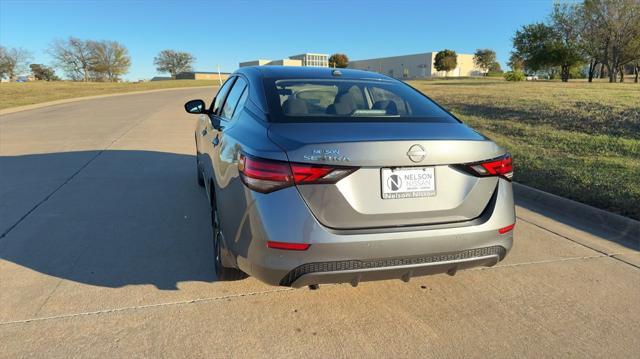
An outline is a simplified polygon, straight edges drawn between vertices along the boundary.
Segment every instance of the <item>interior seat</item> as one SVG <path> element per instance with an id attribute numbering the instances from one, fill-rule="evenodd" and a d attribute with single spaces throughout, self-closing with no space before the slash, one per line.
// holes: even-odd
<path id="1" fill-rule="evenodd" d="M 398 110 L 397 105 L 394 101 L 388 100 L 383 100 L 379 101 L 376 101 L 373 106 L 373 109 L 381 110 L 385 110 L 386 115 L 389 115 L 394 116 L 398 115 Z"/>
<path id="2" fill-rule="evenodd" d="M 283 112 L 287 115 L 308 115 L 308 107 L 306 101 L 294 98 L 289 98 L 282 104 Z"/>
<path id="3" fill-rule="evenodd" d="M 356 103 L 351 94 L 346 93 L 341 95 L 336 96 L 335 102 L 327 107 L 326 113 L 334 115 L 349 115 L 354 112 L 357 108 Z"/>

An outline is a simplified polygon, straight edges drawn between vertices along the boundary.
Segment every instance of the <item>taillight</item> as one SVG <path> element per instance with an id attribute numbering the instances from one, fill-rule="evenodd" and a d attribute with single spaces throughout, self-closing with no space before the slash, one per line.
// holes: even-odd
<path id="1" fill-rule="evenodd" d="M 454 166 L 474 175 L 482 177 L 495 176 L 500 176 L 510 181 L 513 176 L 513 163 L 511 155 L 508 153 L 500 157 L 485 161 L 471 163 Z"/>
<path id="2" fill-rule="evenodd" d="M 307 250 L 310 246 L 310 244 L 304 243 L 296 243 L 280 242 L 268 241 L 267 244 L 268 248 L 286 250 L 295 250 L 302 251 Z"/>
<path id="3" fill-rule="evenodd" d="M 509 232 L 513 230 L 515 226 L 515 222 L 514 224 L 509 225 L 505 227 L 501 228 L 498 230 L 499 234 L 504 234 Z"/>
<path id="4" fill-rule="evenodd" d="M 239 160 L 238 167 L 242 181 L 244 182 L 246 186 L 258 192 L 267 193 L 283 188 L 295 185 L 312 184 L 330 184 L 335 183 L 358 169 L 357 167 L 349 167 L 294 163 L 251 157 L 241 154 Z"/>

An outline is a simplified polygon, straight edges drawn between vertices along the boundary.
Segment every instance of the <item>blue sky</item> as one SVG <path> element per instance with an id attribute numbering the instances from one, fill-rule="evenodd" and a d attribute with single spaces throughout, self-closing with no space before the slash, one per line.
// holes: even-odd
<path id="1" fill-rule="evenodd" d="M 164 48 L 191 52 L 197 59 L 195 70 L 214 71 L 218 63 L 223 71 L 234 71 L 238 62 L 260 58 L 277 59 L 304 52 L 346 53 L 352 60 L 433 51 L 449 48 L 461 53 L 472 53 L 477 48 L 493 48 L 497 53 L 498 59 L 505 68 L 511 49 L 511 38 L 516 29 L 525 24 L 544 20 L 552 6 L 552 1 L 505 0 L 403 1 L 332 1 L 214 1 L 70 0 L 0 0 L 0 44 L 6 47 L 21 47 L 33 52 L 34 62 L 49 64 L 50 59 L 45 50 L 53 39 L 73 36 L 85 39 L 116 40 L 126 45 L 132 58 L 132 65 L 125 79 L 136 80 L 158 75 L 153 64 L 153 57 Z"/>

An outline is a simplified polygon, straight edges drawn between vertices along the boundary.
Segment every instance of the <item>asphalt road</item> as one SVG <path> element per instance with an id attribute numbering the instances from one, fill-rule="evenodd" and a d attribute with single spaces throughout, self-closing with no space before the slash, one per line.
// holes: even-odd
<path id="1" fill-rule="evenodd" d="M 606 228 L 590 232 L 586 226 L 569 226 L 536 209 L 535 204 L 519 202 L 514 249 L 505 261 L 493 268 L 462 271 L 454 277 L 442 275 L 412 279 L 408 284 L 398 281 L 363 283 L 355 289 L 348 285 L 327 285 L 316 291 L 271 287 L 250 278 L 239 282 L 217 282 L 213 270 L 211 236 L 206 199 L 195 182 L 193 132 L 195 118 L 184 113 L 181 105 L 189 98 L 211 98 L 215 89 L 189 89 L 83 101 L 0 116 L 0 357 L 403 357 L 639 357 L 640 351 L 640 255 L 636 246 L 619 244 L 606 235 Z"/>

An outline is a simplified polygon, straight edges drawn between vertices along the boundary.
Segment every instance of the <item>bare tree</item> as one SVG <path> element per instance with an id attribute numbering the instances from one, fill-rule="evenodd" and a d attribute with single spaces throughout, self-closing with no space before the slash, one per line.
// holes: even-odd
<path id="1" fill-rule="evenodd" d="M 17 76 L 28 71 L 28 63 L 32 57 L 30 52 L 21 48 L 10 48 L 8 49 L 0 46 L 0 77 L 7 76 L 11 81 L 15 80 Z"/>
<path id="2" fill-rule="evenodd" d="M 610 82 L 615 82 L 621 66 L 634 60 L 638 55 L 634 48 L 640 36 L 640 0 L 585 0 L 584 9 L 586 18 L 590 23 L 589 29 L 596 29 L 597 31 L 595 40 L 600 44 L 596 47 L 601 55 L 601 60 L 603 64 L 607 69 Z"/>
<path id="3" fill-rule="evenodd" d="M 185 52 L 181 52 L 167 49 L 160 52 L 154 59 L 154 63 L 156 66 L 157 71 L 170 73 L 171 77 L 175 79 L 176 75 L 181 72 L 192 71 L 192 66 L 196 59 L 192 54 Z"/>
<path id="4" fill-rule="evenodd" d="M 127 73 L 131 64 L 131 60 L 126 47 L 115 41 L 88 41 L 87 45 L 90 53 L 89 62 L 89 69 L 94 79 L 101 80 L 107 80 L 113 82 L 117 82 L 120 76 Z"/>
<path id="5" fill-rule="evenodd" d="M 70 37 L 66 40 L 53 40 L 48 51 L 54 60 L 55 66 L 61 68 L 71 79 L 75 80 L 90 81 L 90 68 L 91 50 L 89 45 L 89 41 L 82 40 L 74 37 Z"/>

